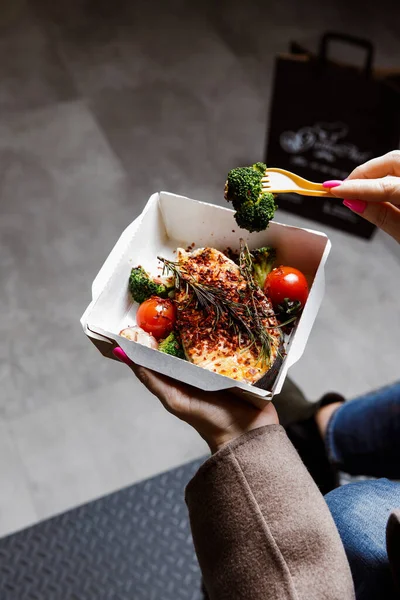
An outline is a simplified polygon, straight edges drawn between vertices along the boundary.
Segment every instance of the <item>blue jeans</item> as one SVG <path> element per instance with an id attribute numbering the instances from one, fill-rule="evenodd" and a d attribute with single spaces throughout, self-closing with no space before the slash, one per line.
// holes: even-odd
<path id="1" fill-rule="evenodd" d="M 334 490 L 325 496 L 326 500 L 342 539 L 350 565 L 355 585 L 357 600 L 393 599 L 398 598 L 392 579 L 386 549 L 385 531 L 388 518 L 392 509 L 400 507 L 400 484 L 389 479 L 400 479 L 400 382 L 392 385 L 342 405 L 334 414 L 329 422 L 326 434 L 326 445 L 332 462 L 342 471 L 355 475 L 361 475 L 384 478 L 351 483 Z"/>

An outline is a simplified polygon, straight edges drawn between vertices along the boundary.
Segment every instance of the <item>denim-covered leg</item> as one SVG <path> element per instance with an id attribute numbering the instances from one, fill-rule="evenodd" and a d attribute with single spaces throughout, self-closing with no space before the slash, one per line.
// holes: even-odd
<path id="1" fill-rule="evenodd" d="M 391 600 L 398 599 L 398 595 L 395 589 L 387 554 L 385 533 L 387 523 L 391 510 L 400 506 L 400 484 L 383 479 L 357 482 L 345 485 L 328 493 L 325 498 L 337 527 L 340 535 L 350 564 L 356 591 L 356 600 L 374 600 L 378 599 Z"/>
<path id="2" fill-rule="evenodd" d="M 391 479 L 400 479 L 400 382 L 399 382 L 343 404 L 333 415 L 328 425 L 325 438 L 326 445 L 332 462 L 341 470 L 354 475 L 364 475 L 376 477 L 387 477 Z"/>

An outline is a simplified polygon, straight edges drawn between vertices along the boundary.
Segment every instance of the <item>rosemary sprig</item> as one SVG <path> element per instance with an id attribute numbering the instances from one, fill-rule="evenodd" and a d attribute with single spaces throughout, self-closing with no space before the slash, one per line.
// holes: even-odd
<path id="1" fill-rule="evenodd" d="M 264 309 L 259 300 L 258 293 L 259 287 L 255 282 L 253 277 L 252 260 L 251 254 L 247 245 L 242 238 L 240 242 L 239 267 L 242 275 L 245 279 L 247 283 L 247 288 L 252 309 L 251 314 L 253 320 L 254 336 L 258 343 L 260 351 L 259 355 L 261 360 L 265 363 L 270 357 L 271 353 L 271 345 L 274 340 L 268 330 L 277 327 L 267 327 L 263 324 L 262 319 L 268 317 Z"/>
<path id="2" fill-rule="evenodd" d="M 168 260 L 161 257 L 157 257 L 163 264 L 163 274 L 167 271 L 171 272 L 175 279 L 175 285 L 176 289 L 184 290 L 188 299 L 186 306 L 189 306 L 193 301 L 200 310 L 208 312 L 212 309 L 214 313 L 214 322 L 214 328 L 224 315 L 228 320 L 229 325 L 233 328 L 238 335 L 240 328 L 250 337 L 252 332 L 248 324 L 243 316 L 243 312 L 247 312 L 247 305 L 234 301 L 227 297 L 223 290 L 215 286 L 200 283 L 182 267 L 177 263 Z"/>

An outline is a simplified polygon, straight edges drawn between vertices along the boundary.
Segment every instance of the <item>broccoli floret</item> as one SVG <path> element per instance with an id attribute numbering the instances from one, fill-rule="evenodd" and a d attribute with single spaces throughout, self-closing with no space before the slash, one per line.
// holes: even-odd
<path id="1" fill-rule="evenodd" d="M 225 199 L 232 202 L 233 206 L 236 211 L 235 218 L 238 226 L 251 232 L 265 230 L 273 217 L 277 208 L 274 195 L 262 190 L 262 178 L 265 172 L 266 166 L 264 163 L 256 163 L 250 167 L 241 167 L 231 170 L 228 175 L 225 187 Z"/>
<path id="2" fill-rule="evenodd" d="M 273 218 L 277 207 L 274 195 L 270 193 L 262 193 L 257 201 L 255 202 L 250 201 L 242 204 L 235 214 L 235 220 L 240 228 L 248 230 L 249 232 L 262 231 L 266 229 Z"/>
<path id="3" fill-rule="evenodd" d="M 266 279 L 268 275 L 271 271 L 274 263 L 276 259 L 276 250 L 271 247 L 264 247 L 251 251 L 252 261 L 253 276 L 256 282 L 262 290 Z"/>
<path id="4" fill-rule="evenodd" d="M 164 298 L 168 297 L 169 292 L 173 290 L 173 285 L 169 286 L 157 282 L 150 278 L 149 274 L 140 266 L 132 268 L 129 280 L 129 289 L 134 301 L 141 303 L 154 295 Z"/>
<path id="5" fill-rule="evenodd" d="M 185 359 L 185 355 L 183 349 L 180 339 L 176 332 L 172 331 L 168 336 L 168 337 L 163 340 L 159 343 L 158 350 L 167 354 L 174 356 L 178 358 Z"/>
<path id="6" fill-rule="evenodd" d="M 256 202 L 261 191 L 261 174 L 256 170 L 251 167 L 240 167 L 231 170 L 228 174 L 225 191 L 225 198 L 233 204 L 235 210 L 239 210 L 243 203 L 249 201 Z"/>
<path id="7" fill-rule="evenodd" d="M 253 169 L 259 172 L 264 176 L 266 168 L 267 168 L 266 164 L 261 162 L 258 162 L 252 165 L 252 169 Z"/>

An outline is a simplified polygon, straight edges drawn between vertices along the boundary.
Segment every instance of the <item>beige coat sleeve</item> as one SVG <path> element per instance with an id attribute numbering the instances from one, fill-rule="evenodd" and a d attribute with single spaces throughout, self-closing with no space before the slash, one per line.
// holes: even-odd
<path id="1" fill-rule="evenodd" d="M 286 435 L 282 427 L 273 425 L 254 430 L 229 444 L 206 461 L 188 485 L 186 495 L 195 547 L 210 600 L 349 600 L 355 598 L 350 570 L 340 538 L 325 501 Z"/>

